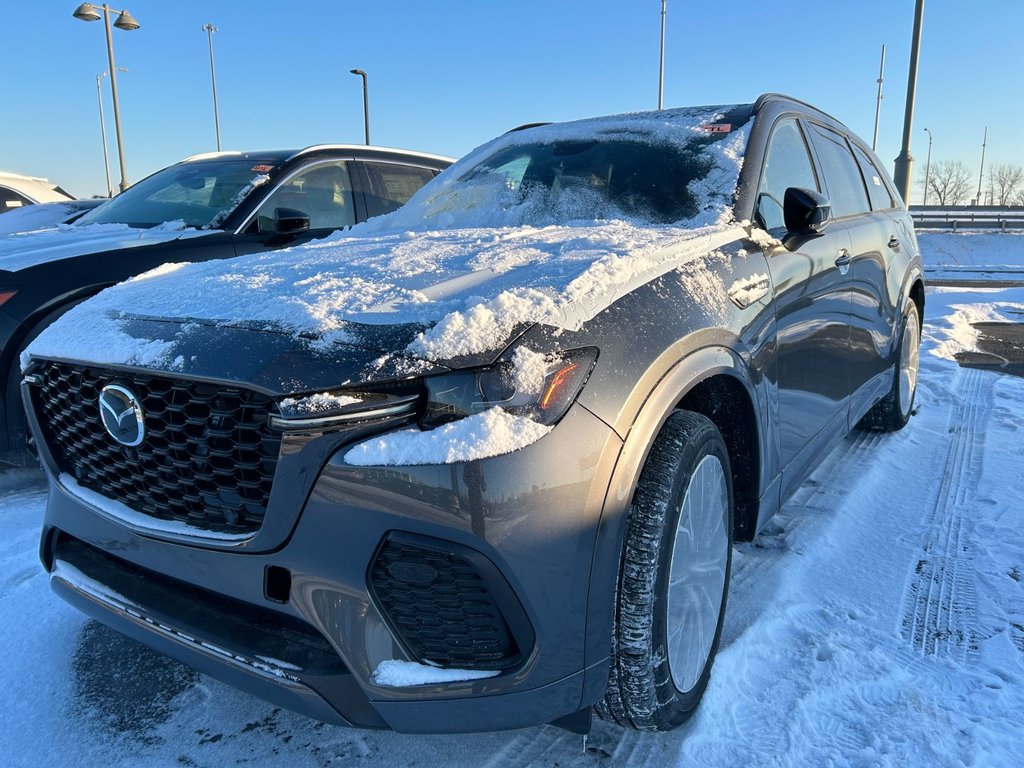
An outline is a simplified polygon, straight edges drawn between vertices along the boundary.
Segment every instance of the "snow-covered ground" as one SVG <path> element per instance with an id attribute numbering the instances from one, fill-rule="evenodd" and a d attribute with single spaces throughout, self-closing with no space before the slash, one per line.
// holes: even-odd
<path id="1" fill-rule="evenodd" d="M 585 752 L 578 737 L 548 726 L 507 733 L 428 737 L 354 731 L 315 723 L 229 688 L 127 640 L 79 614 L 52 595 L 36 558 L 37 536 L 46 497 L 40 476 L 22 471 L 0 474 L 0 517 L 6 525 L 0 548 L 0 686 L 5 706 L 0 725 L 0 753 L 5 766 L 117 766 L 563 766 L 1018 766 L 1024 749 L 1024 543 L 1021 530 L 1024 483 L 1024 378 L 959 367 L 950 357 L 973 339 L 967 316 L 1012 316 L 1011 309 L 1024 309 L 1024 288 L 929 289 L 917 413 L 907 429 L 894 435 L 854 432 L 823 464 L 754 543 L 737 545 L 724 639 L 706 699 L 690 724 L 670 734 L 637 734 L 597 721 Z"/>

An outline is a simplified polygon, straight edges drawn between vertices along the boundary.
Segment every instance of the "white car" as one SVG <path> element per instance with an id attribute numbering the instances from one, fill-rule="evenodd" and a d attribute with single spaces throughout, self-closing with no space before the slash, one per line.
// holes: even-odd
<path id="1" fill-rule="evenodd" d="M 21 207 L 40 203 L 69 201 L 75 198 L 45 178 L 25 176 L 8 172 L 0 171 L 0 214 Z"/>

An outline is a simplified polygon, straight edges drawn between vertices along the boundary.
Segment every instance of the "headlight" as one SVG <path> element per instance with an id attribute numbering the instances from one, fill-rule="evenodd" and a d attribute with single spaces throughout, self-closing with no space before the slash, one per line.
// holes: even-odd
<path id="1" fill-rule="evenodd" d="M 428 393 L 427 409 L 421 424 L 429 428 L 499 406 L 510 413 L 527 416 L 544 425 L 553 425 L 564 415 L 586 382 L 597 358 L 597 348 L 587 347 L 546 355 L 519 348 L 507 359 L 487 368 L 429 377 L 424 380 Z"/>

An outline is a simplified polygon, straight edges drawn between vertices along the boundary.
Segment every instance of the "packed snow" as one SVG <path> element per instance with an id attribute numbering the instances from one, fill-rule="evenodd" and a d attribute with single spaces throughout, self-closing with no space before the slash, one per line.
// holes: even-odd
<path id="1" fill-rule="evenodd" d="M 645 141 L 682 144 L 699 137 L 720 112 L 664 112 L 665 117 L 625 116 L 542 127 L 500 138 L 471 154 L 422 189 L 403 208 L 315 242 L 280 251 L 228 260 L 181 265 L 140 275 L 73 309 L 36 339 L 29 353 L 104 363 L 158 366 L 175 359 L 174 342 L 149 343 L 122 332 L 127 317 L 200 318 L 225 324 L 258 323 L 318 340 L 325 345 L 346 341 L 348 324 L 419 324 L 426 328 L 406 351 L 416 357 L 441 361 L 496 349 L 522 324 L 541 323 L 573 330 L 636 287 L 745 236 L 748 230 L 732 221 L 732 195 L 742 163 L 749 123 L 704 149 L 709 165 L 706 176 L 693 183 L 694 217 L 667 225 L 624 217 L 595 220 L 590 206 L 564 211 L 522 204 L 503 208 L 472 184 L 460 187 L 454 183 L 480 157 L 525 138 L 540 141 L 617 136 L 643 129 Z M 565 205 L 591 201 L 587 191 L 562 194 Z"/>
<path id="2" fill-rule="evenodd" d="M 543 425 L 526 416 L 510 414 L 498 406 L 425 431 L 413 428 L 391 432 L 359 443 L 345 453 L 345 462 L 359 466 L 401 466 L 431 464 L 446 464 L 484 459 L 518 450 L 535 442 L 551 431 L 552 427 Z"/>
<path id="3" fill-rule="evenodd" d="M 497 676 L 499 671 L 477 670 L 467 670 L 437 667 L 401 660 L 385 660 L 378 665 L 373 674 L 373 682 L 378 686 L 398 687 L 422 685 L 484 679 Z"/>

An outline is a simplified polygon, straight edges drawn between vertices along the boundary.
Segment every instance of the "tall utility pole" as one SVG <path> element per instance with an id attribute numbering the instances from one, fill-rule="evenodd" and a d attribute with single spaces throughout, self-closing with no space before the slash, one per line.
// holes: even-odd
<path id="1" fill-rule="evenodd" d="M 660 54 L 659 78 L 658 111 L 663 109 L 664 74 L 665 54 L 665 46 L 666 16 L 667 10 L 666 6 L 667 0 L 661 0 L 661 31 Z"/>
<path id="2" fill-rule="evenodd" d="M 96 82 L 98 101 L 102 143 L 104 166 L 106 181 L 106 195 L 108 198 L 113 196 L 110 174 L 107 143 L 105 129 L 105 122 L 102 95 L 102 79 L 109 74 L 106 71 L 96 76 Z"/>
<path id="3" fill-rule="evenodd" d="M 217 152 L 221 151 L 221 142 L 219 122 L 219 110 L 217 94 L 212 36 L 214 32 L 220 31 L 212 23 L 202 25 L 202 29 L 208 33 L 211 77 L 215 123 Z"/>
<path id="4" fill-rule="evenodd" d="M 984 135 L 982 147 L 981 162 L 979 173 L 979 179 L 976 205 L 983 205 L 982 196 L 982 184 L 985 158 L 985 154 L 987 142 L 987 125 L 984 130 Z"/>
<path id="5" fill-rule="evenodd" d="M 876 108 L 872 146 L 872 151 L 877 151 L 877 145 L 880 115 L 880 110 L 883 98 L 884 69 L 885 63 L 885 53 L 886 47 L 884 43 L 881 48 L 881 60 L 879 74 L 877 81 L 878 87 L 876 104 Z"/>
<path id="6" fill-rule="evenodd" d="M 911 135 L 916 92 L 920 45 L 923 22 L 924 0 L 916 0 L 914 26 L 908 76 L 908 83 L 901 152 L 895 161 L 894 174 L 894 181 L 897 189 L 906 204 L 909 199 L 913 162 L 910 152 Z"/>

